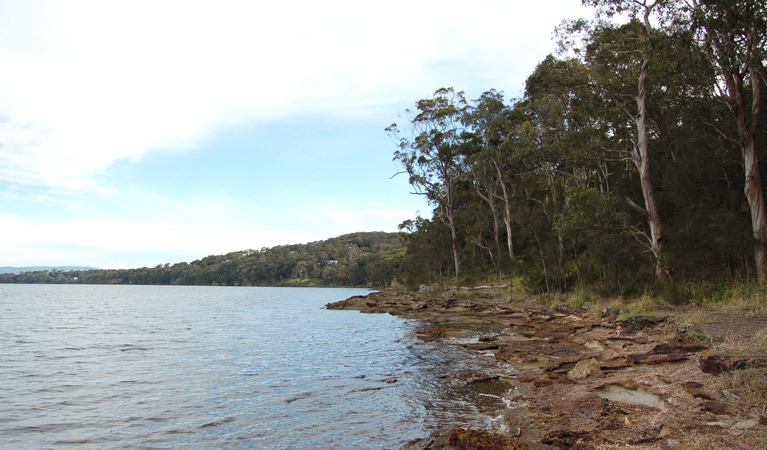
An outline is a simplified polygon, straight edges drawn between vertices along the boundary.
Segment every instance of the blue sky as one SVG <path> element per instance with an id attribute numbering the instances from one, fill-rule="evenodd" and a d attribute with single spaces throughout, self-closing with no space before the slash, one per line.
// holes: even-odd
<path id="1" fill-rule="evenodd" d="M 419 99 L 429 97 L 438 88 L 451 86 L 474 98 L 492 87 L 517 97 L 536 64 L 555 48 L 551 32 L 562 19 L 592 16 L 577 0 L 541 0 L 537 2 L 418 0 L 375 2 L 349 1 L 77 1 L 57 2 L 0 0 L 0 117 L 0 265 L 86 265 L 108 268 L 142 267 L 197 259 L 211 254 L 319 240 L 355 231 L 395 231 L 402 220 L 431 213 L 423 198 L 412 194 L 405 175 L 391 178 L 398 169 L 391 159 L 396 146 L 383 130 Z"/>

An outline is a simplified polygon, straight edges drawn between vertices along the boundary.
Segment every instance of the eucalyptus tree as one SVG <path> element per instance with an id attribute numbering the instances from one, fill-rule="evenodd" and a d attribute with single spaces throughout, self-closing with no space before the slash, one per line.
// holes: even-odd
<path id="1" fill-rule="evenodd" d="M 438 216 L 448 224 L 451 234 L 451 245 L 455 275 L 460 274 L 460 264 L 456 218 L 456 190 L 465 173 L 465 165 L 467 133 L 463 120 L 468 104 L 462 91 L 456 91 L 452 88 L 440 88 L 434 93 L 432 98 L 418 100 L 415 111 L 407 110 L 406 115 L 410 125 L 403 131 L 395 122 L 385 129 L 397 142 L 398 147 L 393 159 L 401 164 L 417 194 L 425 195 L 428 201 L 435 206 Z"/>
<path id="2" fill-rule="evenodd" d="M 526 184 L 531 176 L 538 178 L 545 191 L 528 197 L 541 205 L 539 211 L 545 215 L 556 240 L 557 278 L 561 288 L 565 288 L 566 270 L 566 242 L 557 219 L 562 213 L 564 194 L 568 184 L 588 182 L 591 177 L 594 157 L 590 135 L 597 126 L 590 110 L 595 97 L 588 92 L 588 74 L 583 63 L 575 58 L 559 59 L 549 55 L 535 69 L 526 82 L 525 99 L 516 105 L 515 109 L 522 114 L 522 125 L 510 134 L 521 162 L 528 174 Z"/>
<path id="3" fill-rule="evenodd" d="M 506 236 L 506 250 L 511 262 L 515 258 L 512 227 L 512 196 L 513 184 L 517 174 L 513 169 L 515 157 L 514 152 L 515 148 L 512 135 L 516 123 L 514 109 L 505 103 L 503 93 L 495 90 L 488 90 L 479 98 L 468 112 L 465 121 L 467 125 L 479 138 L 481 150 L 473 154 L 470 163 L 471 173 L 477 195 L 486 202 L 491 210 L 496 247 L 500 248 L 500 236 L 497 203 L 501 205 Z"/>
<path id="4" fill-rule="evenodd" d="M 649 234 L 640 232 L 646 239 L 646 246 L 652 254 L 655 262 L 655 280 L 662 280 L 668 277 L 669 271 L 664 261 L 662 224 L 650 168 L 651 157 L 649 144 L 648 99 L 648 80 L 654 57 L 653 43 L 659 32 L 653 25 L 653 19 L 659 17 L 670 6 L 670 0 L 583 0 L 584 5 L 598 7 L 598 18 L 610 18 L 618 14 L 628 15 L 630 19 L 628 23 L 621 25 L 601 20 L 590 23 L 582 21 L 571 22 L 565 31 L 572 36 L 583 33 L 586 46 L 583 56 L 591 71 L 595 87 L 599 88 L 630 121 L 634 129 L 628 147 L 621 149 L 625 159 L 634 164 L 639 176 L 644 208 L 629 199 L 630 204 L 640 210 L 646 219 Z"/>
<path id="5" fill-rule="evenodd" d="M 714 86 L 716 96 L 723 100 L 730 114 L 734 129 L 735 141 L 740 150 L 745 177 L 744 192 L 750 208 L 752 234 L 755 241 L 755 259 L 756 271 L 759 281 L 767 281 L 767 214 L 761 178 L 760 162 L 757 150 L 757 127 L 761 110 L 762 89 L 767 81 L 765 66 L 767 59 L 767 4 L 760 0 L 688 0 L 691 22 L 698 34 L 717 73 L 716 82 Z"/>

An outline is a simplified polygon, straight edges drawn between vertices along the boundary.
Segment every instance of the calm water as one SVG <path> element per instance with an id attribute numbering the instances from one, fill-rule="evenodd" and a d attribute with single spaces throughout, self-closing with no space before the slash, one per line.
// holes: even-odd
<path id="1" fill-rule="evenodd" d="M 321 309 L 325 303 L 368 292 L 360 289 L 256 288 L 141 286 L 78 286 L 0 285 L 0 449 L 76 448 L 249 448 L 310 449 L 395 448 L 440 426 L 470 420 L 476 426 L 486 424 L 495 405 L 478 412 L 476 395 L 448 378 L 439 378 L 457 364 L 483 366 L 487 357 L 469 355 L 457 346 L 419 344 L 409 335 L 419 324 L 387 315 L 371 315 Z"/>

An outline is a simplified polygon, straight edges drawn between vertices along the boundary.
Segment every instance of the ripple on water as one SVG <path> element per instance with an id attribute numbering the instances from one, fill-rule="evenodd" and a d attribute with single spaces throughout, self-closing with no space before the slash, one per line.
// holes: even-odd
<path id="1" fill-rule="evenodd" d="M 132 447 L 151 448 L 392 448 L 443 425 L 469 420 L 482 424 L 503 395 L 480 397 L 467 384 L 437 377 L 451 371 L 451 364 L 481 368 L 489 360 L 481 355 L 471 355 L 458 346 L 416 345 L 408 336 L 419 324 L 387 315 L 367 315 L 346 311 L 327 311 L 323 304 L 366 292 L 350 289 L 229 288 L 141 286 L 84 286 L 0 285 L 0 311 L 4 319 L 0 337 L 7 345 L 0 346 L 0 378 L 5 383 L 0 393 L 0 449 L 96 447 L 107 449 Z"/>

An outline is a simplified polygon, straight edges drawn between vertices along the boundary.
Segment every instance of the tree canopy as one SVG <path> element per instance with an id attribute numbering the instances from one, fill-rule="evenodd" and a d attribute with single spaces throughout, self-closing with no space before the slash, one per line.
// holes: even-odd
<path id="1" fill-rule="evenodd" d="M 595 19 L 566 21 L 557 29 L 562 52 L 545 57 L 528 77 L 523 98 L 506 100 L 502 92 L 492 88 L 476 100 L 461 101 L 450 109 L 450 146 L 434 145 L 446 133 L 443 123 L 424 122 L 417 113 L 409 116 L 410 123 L 387 130 L 409 129 L 439 152 L 442 177 L 431 177 L 428 188 L 435 208 L 433 216 L 403 224 L 409 246 L 402 262 L 402 278 L 412 286 L 454 276 L 467 280 L 509 275 L 522 277 L 532 291 L 565 290 L 576 285 L 595 286 L 608 292 L 629 292 L 662 281 L 685 287 L 721 281 L 765 280 L 767 272 L 767 230 L 760 163 L 767 149 L 764 114 L 759 113 L 765 97 L 766 32 L 764 4 L 745 0 L 584 0 L 584 4 L 599 8 Z M 416 188 L 425 186 L 415 174 L 430 170 L 431 159 L 420 157 L 419 140 L 404 139 L 395 154 Z M 443 87 L 432 98 L 415 102 L 418 109 L 458 90 Z M 457 259 L 454 263 L 444 249 L 452 247 Z"/>

